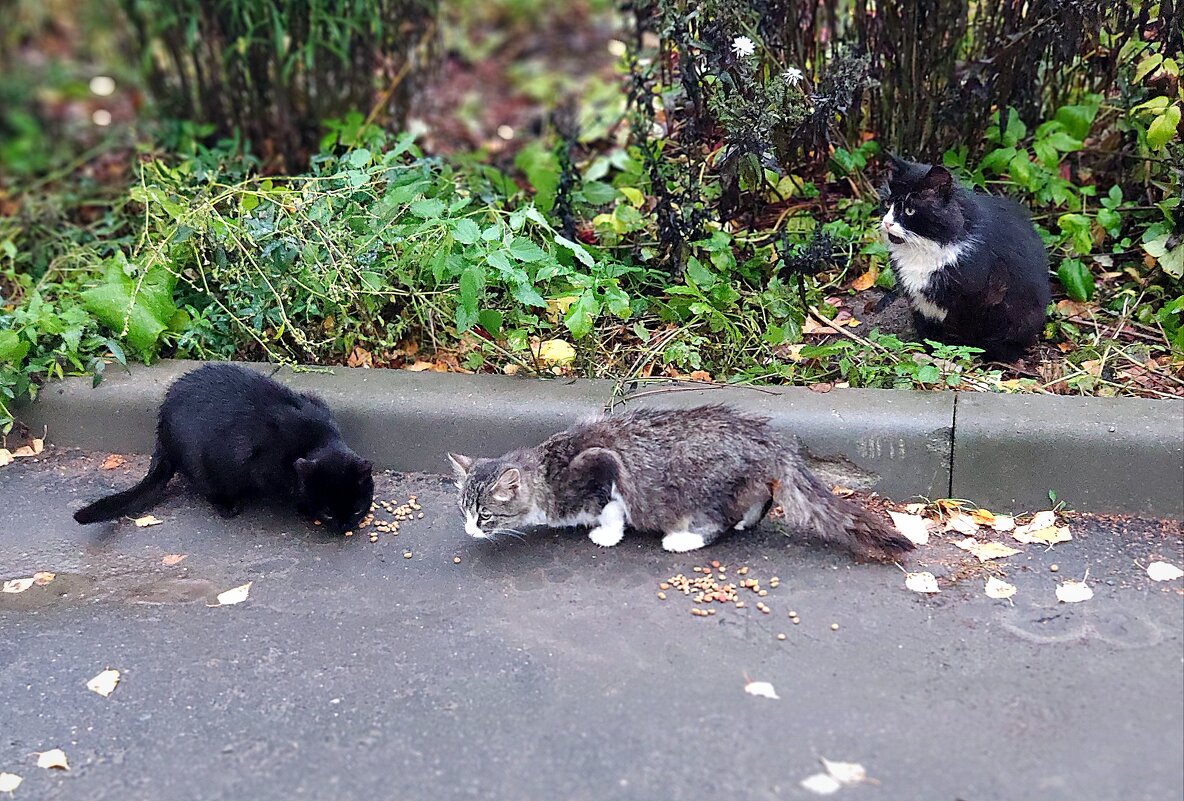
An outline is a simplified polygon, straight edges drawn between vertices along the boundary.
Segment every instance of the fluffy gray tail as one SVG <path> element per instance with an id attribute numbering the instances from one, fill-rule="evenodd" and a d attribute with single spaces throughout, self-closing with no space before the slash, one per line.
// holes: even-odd
<path id="1" fill-rule="evenodd" d="M 810 473 L 797 457 L 786 461 L 781 479 L 773 493 L 775 501 L 781 505 L 787 525 L 815 531 L 828 540 L 843 544 L 852 550 L 871 557 L 890 559 L 914 549 L 914 544 L 872 512 L 848 500 L 835 496 Z"/>
<path id="2" fill-rule="evenodd" d="M 77 511 L 74 515 L 76 522 L 83 524 L 112 520 L 130 513 L 141 511 L 155 503 L 161 493 L 175 472 L 175 468 L 159 441 L 155 449 L 147 475 L 138 483 L 129 489 L 100 499 Z"/>

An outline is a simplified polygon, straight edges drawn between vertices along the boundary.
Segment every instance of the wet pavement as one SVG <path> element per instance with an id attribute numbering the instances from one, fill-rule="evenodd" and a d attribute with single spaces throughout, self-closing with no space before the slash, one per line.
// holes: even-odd
<path id="1" fill-rule="evenodd" d="M 105 455 L 66 451 L 0 468 L 0 580 L 54 571 L 51 583 L 0 596 L 0 771 L 24 776 L 16 799 L 514 799 L 810 799 L 800 780 L 819 771 L 819 758 L 862 763 L 871 781 L 839 790 L 835 798 L 1173 801 L 1184 797 L 1184 581 L 1152 583 L 1141 568 L 1154 558 L 1184 564 L 1179 524 L 1084 517 L 1070 521 L 1075 539 L 1049 551 L 1037 545 L 988 567 L 945 543 L 927 548 L 906 566 L 938 574 L 944 592 L 932 597 L 908 592 L 897 566 L 858 564 L 845 554 L 764 528 L 695 554 L 666 555 L 655 539 L 631 536 L 615 549 L 599 550 L 578 533 L 542 532 L 489 544 L 466 539 L 445 478 L 391 475 L 379 482 L 379 496 L 399 504 L 414 493 L 425 517 L 403 522 L 397 536 L 331 538 L 283 511 L 254 507 L 236 520 L 222 520 L 178 484 L 154 513 L 163 524 L 76 526 L 69 516 L 88 499 L 138 479 L 146 463 L 139 457 L 114 470 L 99 469 Z M 703 618 L 689 614 L 695 603 L 672 589 L 660 601 L 657 582 L 712 560 L 779 587 Z M 1072 606 L 1056 602 L 1056 583 L 1087 571 L 1094 598 Z M 105 668 L 119 669 L 123 680 L 108 699 L 86 690 L 86 682 Z M 984 596 L 984 579 L 993 573 L 1018 586 L 1014 604 Z M 39 769 L 34 753 L 57 747 L 67 752 L 69 772 Z M 240 605 L 210 608 L 216 594 L 251 581 L 250 597 Z M 747 679 L 771 682 L 780 701 L 745 694 Z"/>

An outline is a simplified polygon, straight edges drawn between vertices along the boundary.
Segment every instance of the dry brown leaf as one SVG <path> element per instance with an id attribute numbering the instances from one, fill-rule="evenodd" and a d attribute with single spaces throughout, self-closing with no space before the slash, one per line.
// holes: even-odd
<path id="1" fill-rule="evenodd" d="M 838 334 L 837 330 L 829 325 L 824 325 L 819 323 L 812 317 L 807 316 L 803 323 L 801 331 L 802 335 L 817 335 Z"/>
<path id="2" fill-rule="evenodd" d="M 995 515 L 987 509 L 976 508 L 970 512 L 970 516 L 974 522 L 982 526 L 993 526 L 995 521 Z"/>
<path id="3" fill-rule="evenodd" d="M 413 364 L 404 368 L 406 371 L 414 372 L 433 371 L 435 366 L 433 362 L 421 360 L 416 360 Z"/>
<path id="4" fill-rule="evenodd" d="M 985 587 L 985 594 L 989 597 L 995 599 L 1009 599 L 1016 594 L 1016 587 L 995 577 L 992 577 L 987 580 Z"/>
<path id="5" fill-rule="evenodd" d="M 107 456 L 101 464 L 100 469 L 107 470 L 117 469 L 126 465 L 127 461 L 124 456 L 117 454 L 112 454 Z"/>
<path id="6" fill-rule="evenodd" d="M 845 498 L 850 497 L 854 494 L 854 490 L 842 485 L 833 485 L 831 488 L 832 495 Z"/>
<path id="7" fill-rule="evenodd" d="M 974 521 L 971 515 L 958 512 L 954 512 L 946 520 L 945 530 L 952 530 L 967 536 L 974 536 L 979 530 L 979 526 Z"/>
<path id="8" fill-rule="evenodd" d="M 224 592 L 217 595 L 217 604 L 210 604 L 207 606 L 226 606 L 238 604 L 248 599 L 250 588 L 253 582 L 248 583 Z"/>
<path id="9" fill-rule="evenodd" d="M 1055 544 L 1071 541 L 1072 537 L 1069 528 L 1065 526 L 1052 526 L 1038 530 L 1021 532 L 1017 529 L 1013 534 L 1014 539 L 1021 543 L 1028 544 L 1036 543 L 1051 546 Z"/>
<path id="10" fill-rule="evenodd" d="M 1151 579 L 1158 582 L 1171 581 L 1184 577 L 1184 572 L 1178 567 L 1170 563 L 1162 561 L 1155 561 L 1148 565 L 1146 572 Z"/>
<path id="11" fill-rule="evenodd" d="M 1082 316 L 1088 314 L 1092 317 L 1092 309 L 1087 304 L 1068 299 L 1064 299 L 1056 304 L 1056 308 L 1063 316 L 1068 317 Z"/>
<path id="12" fill-rule="evenodd" d="M 694 381 L 705 382 L 713 382 L 713 378 L 709 372 L 701 370 L 695 370 L 690 373 L 690 379 Z"/>
<path id="13" fill-rule="evenodd" d="M 968 537 L 965 539 L 954 543 L 956 547 L 969 552 L 984 562 L 991 559 L 1004 558 L 1019 553 L 1018 550 L 994 541 L 981 542 L 972 537 Z"/>
<path id="14" fill-rule="evenodd" d="M 34 573 L 33 582 L 36 586 L 44 586 L 53 581 L 56 577 L 56 573 L 45 571 Z"/>
<path id="15" fill-rule="evenodd" d="M 12 463 L 13 459 L 12 452 L 5 448 L 0 448 L 0 467 L 6 466 Z"/>
<path id="16" fill-rule="evenodd" d="M 913 503 L 905 504 L 904 508 L 908 514 L 919 515 L 928 507 L 928 503 L 919 502 L 917 503 Z"/>
<path id="17" fill-rule="evenodd" d="M 929 540 L 929 522 L 917 514 L 905 514 L 888 511 L 896 530 L 916 545 L 926 545 Z"/>
<path id="18" fill-rule="evenodd" d="M 771 683 L 763 681 L 749 681 L 744 688 L 745 692 L 751 695 L 777 700 L 781 700 Z"/>
<path id="19" fill-rule="evenodd" d="M 24 592 L 34 585 L 35 581 L 35 577 L 14 579 L 4 582 L 2 589 L 3 592 L 13 594 Z"/>
<path id="20" fill-rule="evenodd" d="M 167 554 L 161 560 L 163 565 L 168 566 L 173 566 L 184 560 L 188 556 L 185 554 Z"/>
<path id="21" fill-rule="evenodd" d="M 870 288 L 874 283 L 878 276 L 878 270 L 873 266 L 856 278 L 851 284 L 851 288 L 857 291 L 864 291 Z"/>
<path id="22" fill-rule="evenodd" d="M 932 573 L 926 571 L 915 573 L 906 573 L 906 588 L 912 591 L 920 593 L 932 594 L 940 592 L 936 578 Z"/>
<path id="23" fill-rule="evenodd" d="M 87 682 L 87 688 L 91 691 L 96 693 L 104 697 L 109 697 L 120 681 L 120 671 L 112 669 L 106 669 Z"/>
<path id="24" fill-rule="evenodd" d="M 16 789 L 20 786 L 23 780 L 22 777 L 15 774 L 4 772 L 0 772 L 0 792 L 14 793 Z"/>
<path id="25" fill-rule="evenodd" d="M 144 516 L 132 519 L 136 527 L 148 527 L 158 525 L 163 523 L 163 521 L 150 514 Z"/>
<path id="26" fill-rule="evenodd" d="M 368 368 L 373 366 L 373 358 L 370 352 L 359 345 L 356 345 L 347 358 L 347 367 L 363 367 Z"/>
<path id="27" fill-rule="evenodd" d="M 37 766 L 44 769 L 56 769 L 69 770 L 66 754 L 60 749 L 55 748 L 45 752 L 36 752 L 38 757 Z"/>
<path id="28" fill-rule="evenodd" d="M 1015 527 L 1015 534 L 1017 535 L 1054 526 L 1056 523 L 1056 513 L 1053 511 L 1041 511 L 1036 514 L 1029 523 Z"/>

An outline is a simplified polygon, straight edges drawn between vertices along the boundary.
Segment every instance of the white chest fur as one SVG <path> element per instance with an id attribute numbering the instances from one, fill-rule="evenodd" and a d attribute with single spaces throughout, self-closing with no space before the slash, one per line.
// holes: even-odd
<path id="1" fill-rule="evenodd" d="M 921 237 L 906 229 L 894 220 L 894 210 L 890 209 L 881 222 L 881 230 L 905 241 L 896 244 L 885 236 L 894 274 L 914 310 L 926 318 L 939 322 L 945 320 L 948 310 L 929 300 L 924 293 L 934 273 L 955 263 L 970 243 L 965 242 L 946 245 Z"/>

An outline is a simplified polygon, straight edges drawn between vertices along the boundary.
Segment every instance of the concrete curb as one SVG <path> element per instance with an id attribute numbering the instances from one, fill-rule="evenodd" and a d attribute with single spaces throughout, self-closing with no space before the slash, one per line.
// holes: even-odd
<path id="1" fill-rule="evenodd" d="M 1076 510 L 1184 518 L 1184 400 L 1107 399 L 842 389 L 820 394 L 801 387 L 713 387 L 668 385 L 658 389 L 636 389 L 614 399 L 612 381 L 546 380 L 350 368 L 296 372 L 284 367 L 274 377 L 296 388 L 317 392 L 330 404 L 350 444 L 381 467 L 399 471 L 447 472 L 446 450 L 489 456 L 532 444 L 586 416 L 623 408 L 727 403 L 770 416 L 776 427 L 798 435 L 823 479 L 903 500 L 913 497 L 962 497 L 1007 511 L 1046 506 L 1048 489 Z M 151 367 L 133 366 L 131 375 L 111 369 L 100 386 L 92 390 L 89 379 L 70 379 L 44 387 L 37 402 L 16 412 L 18 419 L 36 433 L 48 426 L 51 444 L 106 451 L 147 452 L 152 448 L 156 409 L 169 382 L 198 363 L 167 360 Z M 271 373 L 273 365 L 249 365 Z"/>

